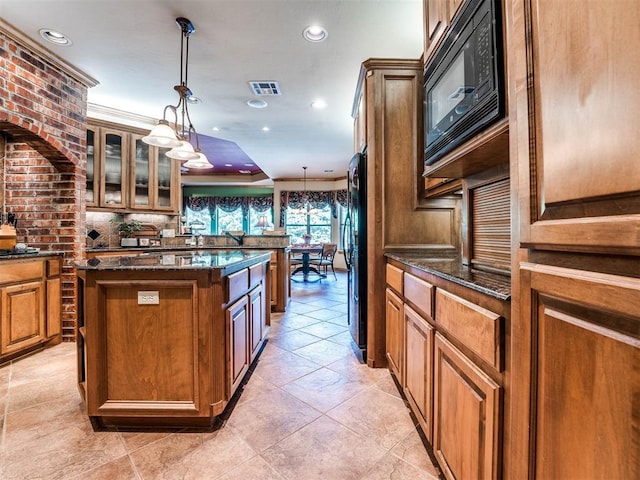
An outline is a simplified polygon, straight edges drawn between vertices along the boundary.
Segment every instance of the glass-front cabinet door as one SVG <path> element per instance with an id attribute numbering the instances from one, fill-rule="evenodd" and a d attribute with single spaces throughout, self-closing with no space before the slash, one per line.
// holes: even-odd
<path id="1" fill-rule="evenodd" d="M 99 128 L 87 127 L 86 142 L 87 161 L 86 180 L 86 207 L 97 207 L 99 202 L 99 192 L 100 166 L 99 157 Z"/>
<path id="2" fill-rule="evenodd" d="M 131 207 L 138 209 L 152 209 L 151 193 L 152 165 L 153 161 L 152 152 L 152 147 L 142 141 L 142 135 L 133 134 L 131 137 L 132 149 L 134 156 L 131 166 L 130 179 L 130 193 Z"/>
<path id="3" fill-rule="evenodd" d="M 124 139 L 125 135 L 123 132 L 112 130 L 106 128 L 101 130 L 102 149 L 103 161 L 103 170 L 100 184 L 101 188 L 99 205 L 111 208 L 124 208 L 126 204 L 125 192 L 127 167 L 126 163 L 127 155 L 127 146 Z"/>
<path id="4" fill-rule="evenodd" d="M 170 160 L 165 154 L 169 149 L 150 146 L 142 141 L 142 135 L 131 134 L 131 146 L 134 157 L 131 162 L 130 183 L 130 207 L 134 209 L 177 212 L 177 195 L 176 190 L 178 183 L 178 162 Z"/>

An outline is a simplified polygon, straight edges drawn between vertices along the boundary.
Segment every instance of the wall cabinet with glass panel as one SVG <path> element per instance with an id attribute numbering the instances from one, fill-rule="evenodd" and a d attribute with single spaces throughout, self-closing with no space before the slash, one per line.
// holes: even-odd
<path id="1" fill-rule="evenodd" d="M 86 204 L 88 208 L 97 208 L 151 211 L 149 212 L 178 213 L 179 187 L 179 165 L 164 155 L 166 150 L 145 144 L 141 139 L 147 133 L 142 130 L 95 120 L 90 120 L 87 130 L 87 161 Z"/>

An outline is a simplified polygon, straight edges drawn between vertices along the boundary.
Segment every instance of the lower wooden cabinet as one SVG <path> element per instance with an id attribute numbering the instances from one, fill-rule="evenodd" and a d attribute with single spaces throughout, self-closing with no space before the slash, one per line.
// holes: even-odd
<path id="1" fill-rule="evenodd" d="M 14 285 L 8 285 L 0 288 L 0 302 L 2 306 L 2 335 L 0 349 L 0 355 L 7 355 L 18 352 L 32 346 L 43 342 L 46 336 L 43 306 L 44 296 L 44 286 L 42 280 L 22 282 Z"/>
<path id="2" fill-rule="evenodd" d="M 403 300 L 389 289 L 386 289 L 386 355 L 389 368 L 396 377 L 400 384 L 404 385 L 403 371 L 402 371 L 404 336 Z"/>
<path id="3" fill-rule="evenodd" d="M 499 463 L 500 387 L 476 365 L 441 335 L 435 334 L 434 383 L 434 428 L 432 444 L 435 455 L 447 479 L 498 479 Z"/>
<path id="4" fill-rule="evenodd" d="M 249 328 L 249 301 L 247 296 L 243 296 L 235 303 L 226 309 L 227 323 L 227 329 L 229 337 L 228 349 L 230 354 L 229 357 L 230 364 L 228 373 L 229 377 L 228 382 L 228 394 L 230 397 L 241 381 L 249 366 L 250 362 L 250 356 L 248 340 Z"/>
<path id="5" fill-rule="evenodd" d="M 427 438 L 432 440 L 432 417 L 433 395 L 432 391 L 433 379 L 433 361 L 434 329 L 427 321 L 411 308 L 404 305 L 405 333 L 405 379 L 404 392 L 407 399 L 410 403 Z"/>
<path id="6" fill-rule="evenodd" d="M 267 327 L 266 322 L 266 303 L 262 285 L 253 289 L 248 295 L 250 331 L 248 336 L 249 344 L 249 352 L 250 356 L 249 361 L 252 362 L 257 355 L 262 344 Z"/>
<path id="7" fill-rule="evenodd" d="M 61 300 L 60 257 L 36 258 L 10 260 L 3 260 L 0 264 L 0 363 L 7 361 L 48 344 L 53 344 L 61 342 Z"/>

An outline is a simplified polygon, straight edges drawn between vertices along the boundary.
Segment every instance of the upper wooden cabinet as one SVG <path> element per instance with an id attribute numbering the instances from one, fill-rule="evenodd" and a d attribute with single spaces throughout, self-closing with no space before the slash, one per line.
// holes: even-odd
<path id="1" fill-rule="evenodd" d="M 444 35 L 448 27 L 464 2 L 464 0 L 424 0 L 423 4 L 425 31 L 424 37 L 425 41 L 424 50 L 424 61 L 426 62 L 433 52 Z"/>
<path id="2" fill-rule="evenodd" d="M 86 202 L 87 208 L 96 208 L 169 213 L 177 213 L 179 201 L 179 165 L 164 155 L 167 150 L 145 144 L 142 139 L 146 132 L 124 126 L 91 120 L 87 128 L 87 161 Z"/>

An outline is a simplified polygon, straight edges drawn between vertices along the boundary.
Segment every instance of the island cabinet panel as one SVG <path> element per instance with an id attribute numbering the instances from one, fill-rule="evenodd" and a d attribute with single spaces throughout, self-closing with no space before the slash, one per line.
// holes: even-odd
<path id="1" fill-rule="evenodd" d="M 207 406 L 201 405 L 198 378 L 198 319 L 195 305 L 198 299 L 194 281 L 141 281 L 124 282 L 97 282 L 98 296 L 97 300 L 102 312 L 99 317 L 99 326 L 104 335 L 94 343 L 104 356 L 105 366 L 95 365 L 93 369 L 97 374 L 96 381 L 89 384 L 90 398 L 88 409 L 90 415 L 110 415 L 124 412 L 152 413 L 191 410 L 194 414 Z"/>
<path id="2" fill-rule="evenodd" d="M 241 381 L 249 366 L 250 362 L 250 356 L 248 343 L 249 323 L 249 310 L 248 297 L 244 296 L 226 310 L 229 337 L 229 343 L 228 348 L 230 353 L 229 358 L 230 363 L 228 371 L 229 377 L 228 381 L 229 389 L 227 393 L 230 397 Z"/>
<path id="3" fill-rule="evenodd" d="M 252 290 L 248 298 L 249 302 L 250 326 L 249 340 L 250 362 L 254 360 L 262 344 L 262 341 L 266 333 L 266 321 L 267 317 L 266 312 L 266 303 L 265 296 L 262 287 L 258 286 Z"/>
<path id="4" fill-rule="evenodd" d="M 497 384 L 440 334 L 435 334 L 434 382 L 434 422 L 433 445 L 434 453 L 447 479 L 499 479 L 499 434 L 500 388 Z"/>
<path id="5" fill-rule="evenodd" d="M 412 406 L 428 440 L 432 440 L 432 418 L 433 395 L 432 391 L 433 381 L 433 351 L 435 330 L 429 323 L 410 307 L 405 304 L 404 308 L 405 328 L 405 395 Z"/>

